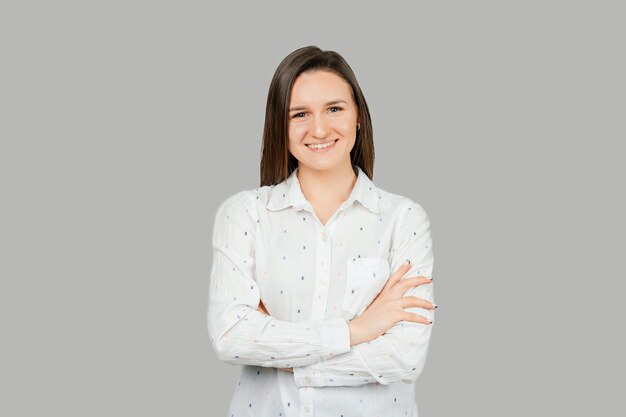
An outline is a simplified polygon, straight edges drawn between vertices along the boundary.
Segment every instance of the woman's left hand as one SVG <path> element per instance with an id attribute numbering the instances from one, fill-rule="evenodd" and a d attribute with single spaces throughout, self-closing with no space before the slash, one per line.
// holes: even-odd
<path id="1" fill-rule="evenodd" d="M 270 315 L 269 314 L 262 302 L 261 300 L 257 309 L 260 312 L 266 315 Z M 277 368 L 277 369 L 293 373 L 293 368 Z"/>

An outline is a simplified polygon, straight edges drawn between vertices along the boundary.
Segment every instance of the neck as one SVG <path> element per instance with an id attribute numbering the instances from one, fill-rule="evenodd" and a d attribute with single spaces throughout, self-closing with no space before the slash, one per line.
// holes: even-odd
<path id="1" fill-rule="evenodd" d="M 308 201 L 322 203 L 339 203 L 348 199 L 357 181 L 357 177 L 349 160 L 349 164 L 343 164 L 332 169 L 324 170 L 315 170 L 299 164 L 297 176 L 303 194 Z"/>

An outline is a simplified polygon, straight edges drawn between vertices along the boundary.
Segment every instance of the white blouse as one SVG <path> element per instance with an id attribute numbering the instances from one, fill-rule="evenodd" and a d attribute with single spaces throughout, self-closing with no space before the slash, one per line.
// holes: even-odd
<path id="1" fill-rule="evenodd" d="M 208 304 L 208 333 L 219 360 L 244 366 L 230 404 L 229 416 L 288 417 L 418 416 L 413 384 L 424 367 L 433 325 L 402 321 L 374 340 L 351 347 L 347 321 L 359 316 L 379 293 L 391 274 L 409 258 L 413 265 L 403 278 L 421 275 L 432 278 L 433 254 L 429 217 L 421 205 L 406 197 L 377 188 L 358 165 L 358 179 L 350 195 L 324 226 L 302 193 L 295 169 L 288 178 L 279 184 L 241 191 L 227 198 L 217 209 L 212 237 L 213 255 Z M 411 287 L 406 294 L 426 299 L 434 304 L 433 283 Z M 416 307 L 404 309 L 434 321 L 434 311 Z M 261 299 L 269 315 L 257 311 Z M 292 373 L 276 368 L 294 368 Z"/>

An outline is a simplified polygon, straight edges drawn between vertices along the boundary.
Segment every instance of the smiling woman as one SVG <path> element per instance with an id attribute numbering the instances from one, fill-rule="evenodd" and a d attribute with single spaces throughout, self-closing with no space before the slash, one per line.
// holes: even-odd
<path id="1" fill-rule="evenodd" d="M 217 209 L 213 232 L 213 260 L 209 298 L 208 331 L 219 360 L 242 365 L 242 373 L 230 403 L 229 415 L 330 417 L 340 415 L 361 416 L 384 415 L 418 416 L 413 385 L 425 365 L 436 304 L 432 287 L 433 252 L 429 218 L 422 206 L 409 198 L 383 190 L 372 182 L 374 157 L 373 132 L 367 103 L 350 67 L 338 53 L 309 46 L 293 51 L 279 65 L 270 84 L 265 114 L 260 187 L 233 193 Z"/>
<path id="2" fill-rule="evenodd" d="M 358 122 L 357 108 L 352 97 L 350 85 L 341 77 L 329 71 L 318 70 L 303 73 L 297 78 L 292 88 L 289 128 L 289 151 L 300 163 L 317 170 L 323 170 L 329 167 L 336 166 L 342 160 L 349 161 L 350 150 L 354 147 Z M 327 97 L 338 97 L 328 102 Z"/>

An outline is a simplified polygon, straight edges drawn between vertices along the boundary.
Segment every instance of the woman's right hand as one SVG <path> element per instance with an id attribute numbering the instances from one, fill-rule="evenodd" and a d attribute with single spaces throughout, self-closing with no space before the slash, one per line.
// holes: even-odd
<path id="1" fill-rule="evenodd" d="M 426 317 L 403 310 L 406 308 L 417 307 L 432 309 L 437 308 L 429 301 L 417 297 L 404 295 L 410 288 L 425 284 L 430 284 L 432 280 L 423 276 L 412 277 L 404 279 L 401 278 L 409 271 L 411 265 L 409 261 L 403 265 L 390 277 L 382 290 L 374 300 L 360 316 L 349 322 L 351 346 L 372 340 L 383 334 L 397 323 L 401 321 L 410 321 L 427 325 L 432 324 Z"/>

